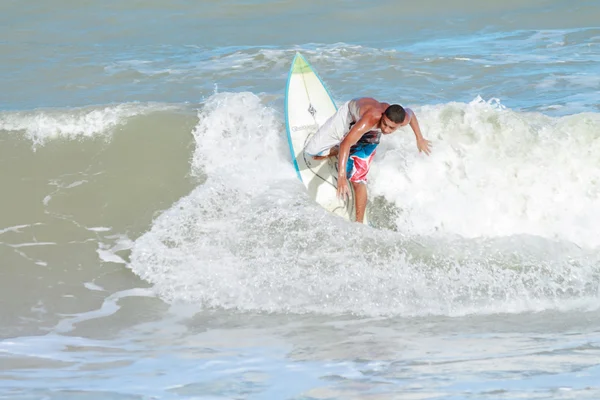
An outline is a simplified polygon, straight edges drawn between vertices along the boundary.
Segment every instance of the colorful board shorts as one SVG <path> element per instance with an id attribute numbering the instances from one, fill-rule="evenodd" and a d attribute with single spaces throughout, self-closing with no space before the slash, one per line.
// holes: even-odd
<path id="1" fill-rule="evenodd" d="M 351 182 L 362 183 L 367 183 L 367 176 L 378 145 L 378 143 L 359 143 L 351 148 L 350 155 L 347 164 L 347 177 Z"/>

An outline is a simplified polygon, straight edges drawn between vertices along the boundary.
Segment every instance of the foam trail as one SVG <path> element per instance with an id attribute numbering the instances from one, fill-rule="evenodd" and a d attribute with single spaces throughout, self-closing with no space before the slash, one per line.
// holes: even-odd
<path id="1" fill-rule="evenodd" d="M 64 333 L 72 331 L 78 323 L 98 318 L 107 317 L 116 313 L 121 308 L 118 302 L 120 299 L 128 297 L 153 297 L 154 295 L 150 290 L 139 288 L 135 288 L 114 293 L 104 299 L 100 309 L 87 312 L 70 315 L 65 315 L 63 319 L 54 327 L 53 332 L 56 333 Z"/>

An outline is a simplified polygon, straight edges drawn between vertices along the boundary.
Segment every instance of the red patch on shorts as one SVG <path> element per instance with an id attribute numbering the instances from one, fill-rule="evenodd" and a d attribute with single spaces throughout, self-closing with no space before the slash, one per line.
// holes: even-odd
<path id="1" fill-rule="evenodd" d="M 367 182 L 367 175 L 369 171 L 371 163 L 375 154 L 374 150 L 367 159 L 360 158 L 359 156 L 350 156 L 353 160 L 353 168 L 351 177 L 348 179 L 352 182 Z"/>

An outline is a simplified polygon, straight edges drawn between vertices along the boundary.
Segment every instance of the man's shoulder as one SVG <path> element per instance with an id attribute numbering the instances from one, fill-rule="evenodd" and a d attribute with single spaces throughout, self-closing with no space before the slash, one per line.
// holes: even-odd
<path id="1" fill-rule="evenodd" d="M 361 118 L 375 118 L 379 119 L 385 110 L 384 104 L 371 97 L 363 97 L 355 99 L 361 111 Z"/>
<path id="2" fill-rule="evenodd" d="M 363 118 L 376 119 L 380 119 L 383 113 L 383 112 L 379 107 L 375 106 L 369 106 L 365 111 L 363 114 Z"/>

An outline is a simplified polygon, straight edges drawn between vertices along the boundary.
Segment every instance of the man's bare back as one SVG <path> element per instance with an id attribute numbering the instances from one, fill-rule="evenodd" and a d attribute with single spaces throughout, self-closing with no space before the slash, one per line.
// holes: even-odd
<path id="1" fill-rule="evenodd" d="M 362 97 L 364 98 L 357 99 L 356 103 L 359 109 L 360 117 L 367 113 L 379 114 L 379 119 L 381 116 L 390 105 L 387 103 L 383 103 L 378 101 L 373 98 L 367 97 Z"/>

